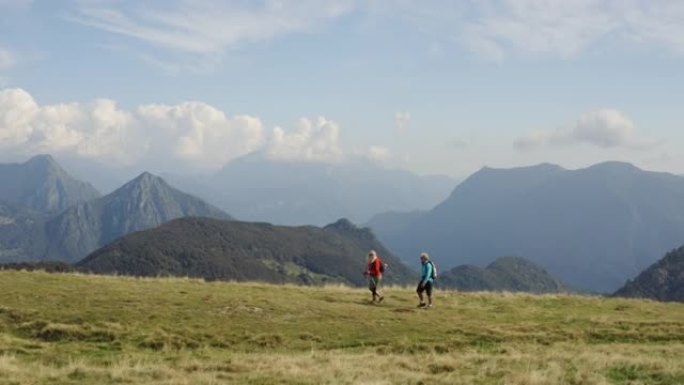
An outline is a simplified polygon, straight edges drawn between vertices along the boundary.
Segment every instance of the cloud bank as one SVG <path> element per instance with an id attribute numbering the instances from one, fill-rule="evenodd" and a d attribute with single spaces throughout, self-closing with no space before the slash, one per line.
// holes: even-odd
<path id="1" fill-rule="evenodd" d="M 259 117 L 244 115 L 228 116 L 221 110 L 202 102 L 185 102 L 175 105 L 151 104 L 139 106 L 131 111 L 120 109 L 114 100 L 100 99 L 87 103 L 71 103 L 48 105 L 41 105 L 24 89 L 0 89 L 0 150 L 6 154 L 31 155 L 42 153 L 65 154 L 113 165 L 128 166 L 141 163 L 157 165 L 165 170 L 192 169 L 213 170 L 238 157 L 258 151 L 273 160 L 335 162 L 344 156 L 339 142 L 340 129 L 337 123 L 324 117 L 313 119 L 302 118 L 291 132 L 277 125 L 268 133 Z"/>
<path id="2" fill-rule="evenodd" d="M 518 151 L 530 151 L 545 146 L 565 146 L 581 144 L 587 144 L 603 148 L 613 148 L 644 149 L 652 147 L 656 143 L 648 141 L 637 136 L 634 122 L 621 112 L 613 109 L 602 109 L 584 113 L 571 128 L 564 128 L 551 131 L 539 131 L 520 138 L 515 141 L 514 146 Z"/>
<path id="3" fill-rule="evenodd" d="M 312 120 L 304 118 L 300 119 L 296 128 L 293 132 L 288 133 L 280 127 L 274 128 L 266 151 L 270 159 L 291 161 L 297 160 L 335 163 L 342 159 L 342 152 L 339 142 L 340 129 L 337 123 L 320 116 L 317 120 Z"/>

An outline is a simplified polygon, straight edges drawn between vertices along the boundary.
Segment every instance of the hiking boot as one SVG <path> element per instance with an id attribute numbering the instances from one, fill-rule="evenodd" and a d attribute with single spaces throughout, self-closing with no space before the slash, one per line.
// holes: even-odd
<path id="1" fill-rule="evenodd" d="M 382 296 L 380 296 L 378 300 L 378 303 L 381 303 L 384 299 L 384 295 Z"/>
<path id="2" fill-rule="evenodd" d="M 417 307 L 421 308 L 426 306 L 426 303 L 422 302 L 417 306 Z"/>

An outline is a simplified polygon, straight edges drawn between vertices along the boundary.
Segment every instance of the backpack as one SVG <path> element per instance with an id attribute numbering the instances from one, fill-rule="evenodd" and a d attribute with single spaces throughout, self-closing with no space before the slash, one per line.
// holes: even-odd
<path id="1" fill-rule="evenodd" d="M 380 260 L 378 256 L 378 259 L 380 263 L 379 268 L 379 272 L 383 274 L 384 274 L 388 265 L 381 260 Z"/>
<path id="2" fill-rule="evenodd" d="M 437 276 L 437 269 L 435 263 L 430 260 L 427 262 L 430 263 L 432 266 L 431 276 L 430 278 L 434 280 Z"/>

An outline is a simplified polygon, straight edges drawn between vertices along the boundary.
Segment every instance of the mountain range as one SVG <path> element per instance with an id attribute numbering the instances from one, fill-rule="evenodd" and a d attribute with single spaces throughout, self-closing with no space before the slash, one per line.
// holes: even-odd
<path id="1" fill-rule="evenodd" d="M 173 219 L 186 216 L 203 216 L 230 219 L 229 215 L 199 199 L 174 189 L 160 178 L 148 173 L 144 173 L 110 194 L 102 196 L 88 184 L 74 179 L 49 156 L 37 156 L 22 164 L 0 165 L 0 262 L 17 262 L 49 259 L 70 262 L 76 262 L 98 248 L 127 233 L 154 227 Z"/>
<path id="2" fill-rule="evenodd" d="M 609 162 L 578 170 L 568 170 L 549 164 L 513 169 L 482 169 L 457 186 L 448 198 L 428 211 L 390 212 L 375 216 L 369 224 L 381 239 L 345 220 L 325 227 L 289 227 L 229 221 L 231 216 L 200 199 L 173 188 L 162 179 L 146 172 L 103 197 L 90 184 L 74 179 L 49 156 L 38 156 L 24 163 L 0 165 L 0 263 L 53 259 L 73 263 L 89 254 L 106 255 L 100 248 L 118 243 L 122 236 L 162 225 L 179 217 L 207 217 L 219 219 L 221 232 L 234 225 L 235 245 L 250 239 L 252 249 L 227 249 L 231 257 L 222 259 L 211 253 L 199 252 L 217 272 L 213 276 L 201 267 L 190 272 L 211 278 L 228 277 L 248 279 L 257 272 L 267 280 L 287 282 L 346 282 L 359 285 L 362 279 L 339 266 L 358 263 L 333 253 L 323 254 L 323 245 L 344 247 L 348 255 L 365 254 L 370 247 L 382 250 L 383 254 L 392 255 L 382 244 L 413 266 L 420 251 L 427 250 L 442 270 L 441 285 L 466 290 L 510 290 L 543 291 L 564 290 L 567 286 L 553 277 L 557 276 L 572 287 L 583 291 L 612 292 L 675 246 L 684 243 L 684 178 L 669 174 L 644 171 L 625 163 Z M 279 191 L 272 186 L 282 182 L 286 196 L 320 181 L 307 179 L 308 172 L 297 172 L 307 165 L 282 165 L 271 177 L 249 169 L 264 160 L 245 158 L 219 179 L 230 177 L 242 192 L 225 191 L 232 202 L 239 195 L 246 212 L 260 205 L 269 206 Z M 349 208 L 340 203 L 350 191 L 375 203 L 384 195 L 389 207 L 402 200 L 401 193 L 377 181 L 351 177 L 339 180 L 322 195 L 304 195 L 301 207 L 287 198 L 278 203 L 285 211 L 305 213 L 310 207 L 325 207 L 325 196 L 331 197 L 327 210 L 317 220 Z M 676 292 L 676 282 L 661 290 L 657 278 L 642 284 L 639 278 L 630 286 L 659 299 L 651 293 Z M 298 253 L 311 247 L 319 255 L 333 255 L 329 271 Z M 258 256 L 268 254 L 247 273 L 232 269 L 238 257 Z M 333 179 L 346 173 L 354 174 L 353 168 L 333 167 L 316 171 Z M 163 263 L 156 273 L 187 274 L 188 269 L 165 269 Z M 184 260 L 185 256 L 166 253 L 162 260 Z M 331 232 L 344 233 L 347 240 L 331 240 Z M 503 255 L 525 255 L 530 261 L 513 258 L 496 259 Z M 206 187 L 199 178 L 194 188 L 202 190 Z M 407 269 L 398 260 L 392 264 L 400 270 Z M 663 278 L 663 268 L 658 266 L 656 276 Z M 116 265 L 109 256 L 105 264 Z M 349 180 L 365 181 L 357 186 Z M 252 204 L 246 198 L 252 193 Z M 336 196 L 335 190 L 346 191 Z M 680 275 L 670 272 L 668 277 Z"/>
<path id="3" fill-rule="evenodd" d="M 91 252 L 126 234 L 155 227 L 176 218 L 191 216 L 209 217 L 223 219 L 232 219 L 229 215 L 199 199 L 171 187 L 162 179 L 149 173 L 144 173 L 117 190 L 103 197 L 73 206 L 46 223 L 45 228 L 49 241 L 45 254 L 46 259 L 77 262 Z"/>
<path id="4" fill-rule="evenodd" d="M 253 280 L 280 283 L 318 284 L 327 283 L 341 283 L 359 286 L 365 284 L 366 256 L 369 250 L 374 249 L 388 266 L 384 281 L 390 284 L 414 283 L 418 274 L 411 270 L 382 246 L 368 229 L 360 229 L 344 218 L 323 228 L 310 226 L 290 227 L 267 224 L 217 220 L 208 218 L 182 218 L 170 222 L 156 228 L 127 235 L 93 253 L 76 265 L 81 270 L 96 273 L 142 276 L 185 276 L 221 280 Z"/>
<path id="5" fill-rule="evenodd" d="M 411 258 L 426 249 L 439 264 L 447 268 L 463 264 L 485 266 L 501 255 L 523 255 L 572 286 L 582 290 L 601 292 L 612 292 L 667 251 L 684 242 L 684 178 L 672 174 L 644 171 L 626 163 L 608 162 L 583 169 L 569 170 L 550 164 L 510 169 L 483 168 L 456 187 L 449 197 L 430 211 L 404 214 L 394 213 L 376 216 L 368 224 L 388 248 L 403 258 Z"/>

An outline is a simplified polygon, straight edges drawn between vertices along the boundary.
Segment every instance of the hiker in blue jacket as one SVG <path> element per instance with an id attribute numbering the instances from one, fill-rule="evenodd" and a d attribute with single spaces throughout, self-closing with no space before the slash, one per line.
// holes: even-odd
<path id="1" fill-rule="evenodd" d="M 421 279 L 416 290 L 420 301 L 418 307 L 425 307 L 429 308 L 432 307 L 432 295 L 434 271 L 434 267 L 429 259 L 429 255 L 424 252 L 420 254 L 420 259 L 422 266 L 422 272 Z M 427 296 L 427 304 L 424 300 L 423 292 L 426 292 Z"/>

